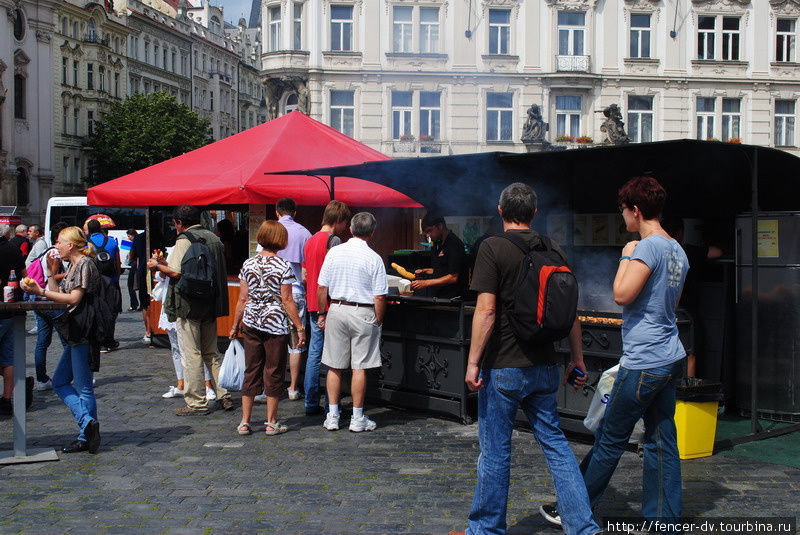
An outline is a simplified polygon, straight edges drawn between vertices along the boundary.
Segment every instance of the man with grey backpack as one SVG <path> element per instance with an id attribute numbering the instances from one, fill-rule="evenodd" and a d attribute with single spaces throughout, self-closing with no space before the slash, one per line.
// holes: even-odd
<path id="1" fill-rule="evenodd" d="M 179 343 L 184 359 L 185 388 L 184 399 L 186 406 L 175 410 L 175 414 L 181 416 L 208 414 L 210 409 L 204 382 L 203 365 L 207 365 L 211 371 L 218 405 L 225 410 L 231 410 L 235 407 L 229 393 L 218 385 L 219 372 L 222 359 L 217 350 L 216 318 L 228 315 L 229 309 L 224 245 L 217 236 L 200 225 L 200 211 L 192 205 L 181 205 L 174 209 L 173 220 L 178 236 L 168 260 L 154 255 L 148 262 L 148 269 L 156 268 L 170 278 L 165 304 L 168 320 L 176 322 Z"/>

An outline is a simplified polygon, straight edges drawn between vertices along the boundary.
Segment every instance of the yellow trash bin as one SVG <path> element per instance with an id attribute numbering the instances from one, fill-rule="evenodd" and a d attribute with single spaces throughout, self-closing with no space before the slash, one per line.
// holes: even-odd
<path id="1" fill-rule="evenodd" d="M 676 405 L 674 418 L 677 431 L 677 440 L 680 459 L 691 459 L 712 456 L 715 438 L 719 402 L 722 396 L 720 383 L 716 383 L 693 378 L 682 379 L 676 387 Z"/>

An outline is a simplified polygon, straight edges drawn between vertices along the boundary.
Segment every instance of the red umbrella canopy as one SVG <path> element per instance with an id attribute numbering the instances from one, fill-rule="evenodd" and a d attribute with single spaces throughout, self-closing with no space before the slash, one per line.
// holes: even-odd
<path id="1" fill-rule="evenodd" d="M 190 152 L 89 189 L 88 200 L 90 205 L 141 207 L 151 206 L 233 204 L 271 204 L 281 197 L 291 196 L 299 205 L 325 205 L 331 200 L 327 186 L 331 178 L 296 175 L 264 175 L 268 172 L 343 165 L 391 159 L 381 153 L 298 111 L 294 112 Z M 420 207 L 418 203 L 400 192 L 379 184 L 357 178 L 335 177 L 335 198 L 351 206 Z"/>

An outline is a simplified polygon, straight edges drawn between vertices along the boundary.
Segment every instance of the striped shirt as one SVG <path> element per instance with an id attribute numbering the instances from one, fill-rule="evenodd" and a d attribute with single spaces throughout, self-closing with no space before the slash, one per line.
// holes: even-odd
<path id="1" fill-rule="evenodd" d="M 287 325 L 288 319 L 281 306 L 281 285 L 294 283 L 295 278 L 289 263 L 280 257 L 257 254 L 244 262 L 238 277 L 247 284 L 248 298 L 244 311 L 242 322 L 248 327 L 276 335 L 288 334 L 288 329 Z"/>
<path id="2" fill-rule="evenodd" d="M 385 267 L 381 258 L 363 239 L 353 237 L 343 244 L 333 248 L 327 253 L 318 278 L 318 285 L 327 287 L 330 298 L 334 300 L 343 300 L 357 303 L 368 304 L 374 304 L 374 296 L 386 295 L 388 291 L 388 284 Z"/>

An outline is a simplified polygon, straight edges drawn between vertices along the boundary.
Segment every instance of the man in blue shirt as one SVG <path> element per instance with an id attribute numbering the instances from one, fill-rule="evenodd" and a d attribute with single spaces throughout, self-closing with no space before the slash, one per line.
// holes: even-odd
<path id="1" fill-rule="evenodd" d="M 119 285 L 119 281 L 121 270 L 121 264 L 118 243 L 116 239 L 108 235 L 107 230 L 101 229 L 100 223 L 96 220 L 87 220 L 86 229 L 90 241 L 98 252 L 105 250 L 110 256 L 109 262 L 113 264 L 105 271 L 102 265 L 104 263 L 102 255 L 97 258 L 99 271 L 103 274 L 105 297 L 113 314 L 112 321 L 111 336 L 102 346 L 101 352 L 106 352 L 116 349 L 120 343 L 114 339 L 114 331 L 118 315 L 121 311 L 121 291 Z"/>

